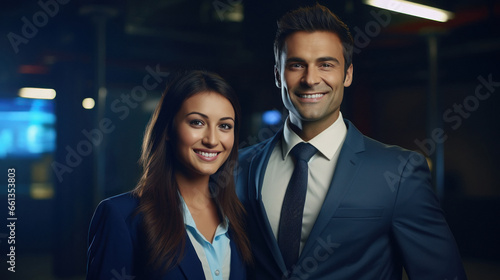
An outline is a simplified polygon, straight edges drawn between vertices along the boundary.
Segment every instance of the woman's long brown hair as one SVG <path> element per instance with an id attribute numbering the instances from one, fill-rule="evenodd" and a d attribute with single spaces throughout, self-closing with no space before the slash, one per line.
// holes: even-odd
<path id="1" fill-rule="evenodd" d="M 252 258 L 249 242 L 244 230 L 244 219 L 245 211 L 235 192 L 234 169 L 237 160 L 238 140 L 240 121 L 240 107 L 233 89 L 218 75 L 210 72 L 196 70 L 177 75 L 167 87 L 146 128 L 142 149 L 141 162 L 144 172 L 133 193 L 140 198 L 138 213 L 143 215 L 143 227 L 148 239 L 150 264 L 157 269 L 163 267 L 164 271 L 177 265 L 182 259 L 186 240 L 186 234 L 181 203 L 178 192 L 178 186 L 174 176 L 176 161 L 171 142 L 166 139 L 175 139 L 173 124 L 174 118 L 184 101 L 195 94 L 208 91 L 218 93 L 229 100 L 235 110 L 234 144 L 231 152 L 227 160 L 211 178 L 210 183 L 210 189 L 214 200 L 219 209 L 219 214 L 228 218 L 232 241 L 234 241 L 244 262 L 250 263 Z"/>

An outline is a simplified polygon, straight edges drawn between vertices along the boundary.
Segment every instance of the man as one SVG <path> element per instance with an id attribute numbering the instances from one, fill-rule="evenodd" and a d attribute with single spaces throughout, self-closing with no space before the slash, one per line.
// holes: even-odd
<path id="1" fill-rule="evenodd" d="M 423 156 L 394 146 L 388 146 L 362 135 L 351 122 L 343 119 L 340 109 L 345 87 L 350 86 L 353 78 L 352 52 L 353 41 L 346 25 L 325 7 L 317 5 L 313 7 L 298 9 L 287 14 L 279 21 L 275 45 L 275 70 L 276 84 L 281 90 L 283 102 L 290 113 L 285 125 L 274 137 L 240 152 L 238 175 L 238 194 L 247 211 L 247 230 L 254 255 L 255 266 L 249 269 L 250 279 L 368 279 L 401 279 L 403 266 L 410 279 L 466 279 L 457 247 L 432 189 L 429 169 Z M 310 153 L 303 159 L 303 153 Z"/>

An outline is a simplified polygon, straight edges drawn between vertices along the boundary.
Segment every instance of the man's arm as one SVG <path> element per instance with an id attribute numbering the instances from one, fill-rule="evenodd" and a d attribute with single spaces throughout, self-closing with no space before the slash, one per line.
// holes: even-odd
<path id="1" fill-rule="evenodd" d="M 430 172 L 425 159 L 417 153 L 411 153 L 400 175 L 392 222 L 392 229 L 402 257 L 405 269 L 410 279 L 462 280 L 466 278 L 461 259 L 453 236 L 447 224 L 435 193 L 432 188 Z"/>

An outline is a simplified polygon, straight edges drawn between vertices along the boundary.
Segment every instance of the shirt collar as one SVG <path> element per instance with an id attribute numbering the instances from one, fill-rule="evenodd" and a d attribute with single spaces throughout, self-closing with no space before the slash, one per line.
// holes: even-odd
<path id="1" fill-rule="evenodd" d="M 342 114 L 343 113 L 339 112 L 339 116 L 335 122 L 322 132 L 308 142 L 312 145 L 325 157 L 331 161 L 335 154 L 342 145 L 347 133 L 347 129 L 345 124 L 343 120 Z M 283 161 L 285 159 L 293 147 L 297 144 L 301 142 L 305 142 L 288 126 L 288 119 L 285 123 L 283 131 L 283 140 L 281 141 L 282 155 Z"/>

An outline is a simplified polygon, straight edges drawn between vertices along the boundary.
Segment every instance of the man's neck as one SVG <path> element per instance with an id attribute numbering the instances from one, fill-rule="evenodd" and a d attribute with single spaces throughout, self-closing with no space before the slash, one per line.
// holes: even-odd
<path id="1" fill-rule="evenodd" d="M 326 119 L 323 121 L 305 121 L 298 118 L 291 114 L 288 120 L 288 125 L 301 139 L 305 141 L 309 141 L 318 135 L 332 125 L 339 117 L 339 110 L 330 118 Z"/>

